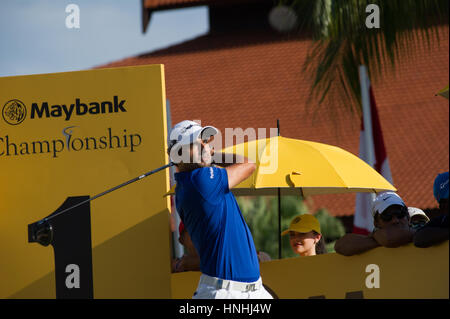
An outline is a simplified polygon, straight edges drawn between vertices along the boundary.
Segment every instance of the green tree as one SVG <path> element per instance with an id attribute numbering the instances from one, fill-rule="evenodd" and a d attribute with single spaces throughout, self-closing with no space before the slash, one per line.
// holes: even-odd
<path id="1" fill-rule="evenodd" d="M 252 233 L 255 244 L 257 250 L 266 252 L 274 259 L 278 259 L 278 198 L 271 196 L 261 197 L 236 197 L 243 215 Z M 346 233 L 344 227 L 340 220 L 332 216 L 324 209 L 319 209 L 315 215 L 321 225 L 322 233 L 327 243 L 327 248 L 328 252 L 333 252 L 334 241 Z M 292 219 L 297 215 L 309 213 L 309 210 L 306 204 L 301 198 L 293 196 L 283 196 L 281 199 L 281 229 L 284 230 L 288 228 Z M 296 256 L 291 250 L 288 236 L 282 236 L 282 258 L 292 257 Z"/>

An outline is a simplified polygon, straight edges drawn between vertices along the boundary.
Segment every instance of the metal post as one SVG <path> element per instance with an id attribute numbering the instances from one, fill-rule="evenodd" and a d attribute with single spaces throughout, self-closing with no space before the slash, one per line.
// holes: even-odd
<path id="1" fill-rule="evenodd" d="M 175 225 L 175 229 L 172 235 L 172 252 L 175 258 L 181 258 L 184 254 L 184 248 L 178 240 L 179 236 L 180 236 L 179 231 L 179 225 L 181 220 L 178 213 L 176 209 L 175 200 L 175 195 L 173 195 L 170 200 L 172 205 L 173 202 L 172 210 L 171 215 L 172 213 L 174 223 Z M 167 98 L 166 103 L 167 125 L 167 134 L 169 140 L 170 138 L 170 133 L 172 126 L 171 115 L 170 102 Z M 175 168 L 171 167 L 169 172 L 170 176 L 170 186 L 175 185 Z"/>
<path id="2" fill-rule="evenodd" d="M 359 72 L 361 91 L 362 104 L 363 116 L 364 129 L 365 133 L 364 136 L 366 144 L 368 157 L 366 162 L 372 167 L 374 167 L 375 161 L 374 153 L 373 136 L 371 116 L 371 111 L 369 89 L 370 83 L 368 78 L 366 66 L 360 64 L 359 68 Z"/>
<path id="3" fill-rule="evenodd" d="M 374 148 L 373 135 L 371 113 L 370 97 L 369 93 L 370 83 L 367 72 L 366 66 L 360 64 L 359 69 L 359 75 L 361 91 L 362 108 L 363 112 L 364 135 L 367 158 L 365 160 L 373 169 L 375 165 L 375 152 Z M 370 197 L 370 201 L 374 201 L 375 196 L 374 192 L 366 195 Z"/>
<path id="4" fill-rule="evenodd" d="M 281 259 L 282 257 L 282 247 L 281 228 L 281 199 L 280 188 L 278 188 L 278 232 L 278 258 Z M 278 136 L 280 136 L 280 130 L 279 119 L 277 119 L 277 124 Z"/>

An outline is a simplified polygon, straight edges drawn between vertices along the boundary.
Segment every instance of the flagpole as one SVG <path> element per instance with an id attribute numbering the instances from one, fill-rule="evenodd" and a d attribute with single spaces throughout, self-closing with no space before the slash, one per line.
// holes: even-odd
<path id="1" fill-rule="evenodd" d="M 367 162 L 373 169 L 375 162 L 374 149 L 373 136 L 371 114 L 370 97 L 369 92 L 369 88 L 370 82 L 367 73 L 367 68 L 363 65 L 359 65 L 359 73 L 361 92 L 362 106 L 363 114 L 364 132 L 364 136 L 366 144 L 367 158 Z"/>
<path id="2" fill-rule="evenodd" d="M 375 166 L 375 149 L 373 137 L 372 118 L 371 113 L 370 96 L 369 91 L 370 85 L 370 81 L 368 75 L 366 66 L 360 64 L 359 69 L 359 73 L 361 92 L 361 96 L 363 113 L 364 135 L 366 151 L 367 158 L 366 161 L 373 169 Z M 376 195 L 373 193 L 368 193 L 367 195 L 371 203 L 374 200 Z"/>

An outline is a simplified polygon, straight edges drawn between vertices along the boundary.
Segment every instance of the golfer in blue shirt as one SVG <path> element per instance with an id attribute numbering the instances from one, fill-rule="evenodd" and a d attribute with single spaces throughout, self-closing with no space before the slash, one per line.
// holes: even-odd
<path id="1" fill-rule="evenodd" d="M 230 189 L 251 176 L 257 166 L 253 163 L 249 162 L 247 158 L 234 155 L 231 163 L 225 163 L 225 154 L 215 154 L 209 143 L 212 136 L 218 133 L 217 129 L 211 126 L 203 127 L 194 121 L 183 121 L 174 126 L 171 132 L 168 152 L 172 162 L 176 165 L 177 171 L 175 178 L 177 184 L 175 192 L 175 201 L 177 210 L 200 256 L 200 269 L 202 273 L 198 286 L 193 299 L 269 299 L 273 297 L 263 288 L 259 267 L 258 258 L 251 233 L 243 217 L 235 198 Z M 221 158 L 213 165 L 213 159 Z"/>

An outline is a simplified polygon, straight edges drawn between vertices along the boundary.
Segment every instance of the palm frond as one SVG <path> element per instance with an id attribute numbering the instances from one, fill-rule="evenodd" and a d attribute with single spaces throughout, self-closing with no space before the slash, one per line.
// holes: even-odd
<path id="1" fill-rule="evenodd" d="M 441 37 L 449 35 L 440 34 L 440 25 L 448 24 L 449 12 L 449 0 L 292 0 L 290 5 L 308 19 L 302 22 L 302 31 L 307 27 L 313 35 L 314 43 L 303 66 L 303 70 L 308 78 L 312 79 L 309 100 L 307 105 L 312 105 L 313 100 L 318 101 L 318 105 L 325 103 L 331 108 L 338 102 L 337 97 L 345 99 L 339 103 L 347 106 L 349 111 L 354 114 L 360 112 L 360 90 L 358 74 L 358 66 L 362 64 L 366 65 L 372 81 L 376 81 L 387 72 L 395 72 L 395 68 L 399 61 L 408 61 L 414 54 L 415 50 L 423 46 L 428 49 L 435 43 L 439 43 Z M 376 4 L 380 10 L 380 29 L 367 28 L 365 22 L 368 15 L 365 8 L 370 4 Z"/>

